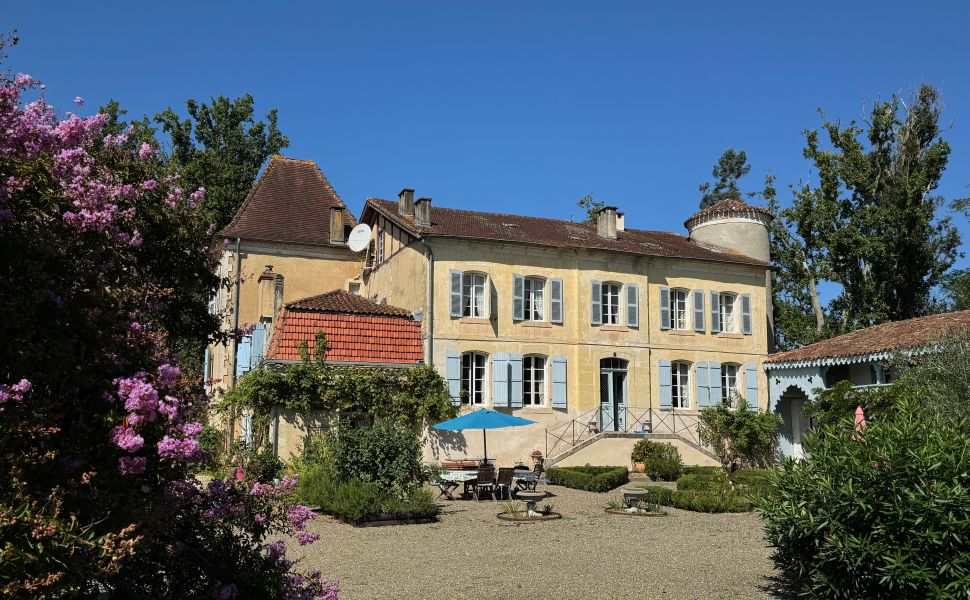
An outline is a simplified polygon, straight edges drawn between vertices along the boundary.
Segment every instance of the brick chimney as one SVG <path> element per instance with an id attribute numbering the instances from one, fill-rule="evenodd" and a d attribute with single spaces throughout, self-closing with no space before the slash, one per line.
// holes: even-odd
<path id="1" fill-rule="evenodd" d="M 345 244 L 344 216 L 343 214 L 345 209 L 341 207 L 333 206 L 330 210 L 330 240 L 331 244 Z"/>
<path id="2" fill-rule="evenodd" d="M 604 206 L 597 212 L 597 233 L 600 237 L 608 239 L 616 239 L 617 235 L 617 208 L 613 206 Z"/>
<path id="3" fill-rule="evenodd" d="M 431 218 L 430 216 L 432 199 L 425 197 L 417 200 L 414 206 L 414 215 L 415 221 L 418 225 L 427 227 L 431 225 Z"/>
<path id="4" fill-rule="evenodd" d="M 414 200 L 414 189 L 404 188 L 399 193 L 399 214 L 406 216 L 413 216 L 415 211 Z"/>

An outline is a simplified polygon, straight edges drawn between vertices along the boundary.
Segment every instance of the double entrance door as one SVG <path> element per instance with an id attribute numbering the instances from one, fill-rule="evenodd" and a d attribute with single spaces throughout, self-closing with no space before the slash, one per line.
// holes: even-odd
<path id="1" fill-rule="evenodd" d="M 626 431 L 627 403 L 627 361 L 615 358 L 607 358 L 600 361 L 600 394 L 601 398 L 600 421 L 600 431 Z"/>

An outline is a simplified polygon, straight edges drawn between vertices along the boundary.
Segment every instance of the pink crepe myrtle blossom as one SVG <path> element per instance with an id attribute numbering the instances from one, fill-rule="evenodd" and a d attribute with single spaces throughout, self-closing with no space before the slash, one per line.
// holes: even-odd
<path id="1" fill-rule="evenodd" d="M 33 386 L 29 380 L 22 379 L 18 382 L 11 385 L 4 385 L 0 384 L 0 404 L 3 404 L 10 400 L 20 404 L 23 400 L 25 395 L 30 392 Z"/>
<path id="2" fill-rule="evenodd" d="M 154 157 L 155 153 L 155 148 L 151 145 L 147 143 L 142 143 L 138 151 L 138 158 L 145 160 Z"/>
<path id="3" fill-rule="evenodd" d="M 179 462 L 193 461 L 200 456 L 201 450 L 196 440 L 192 439 L 179 439 L 166 435 L 157 443 L 157 450 L 160 457 Z"/>
<path id="4" fill-rule="evenodd" d="M 120 425 L 113 428 L 110 434 L 110 438 L 113 443 L 124 450 L 131 453 L 136 452 L 142 448 L 144 444 L 144 438 L 136 433 L 133 429 Z"/>
<path id="5" fill-rule="evenodd" d="M 158 366 L 157 373 L 158 373 L 157 380 L 158 383 L 161 387 L 168 388 L 175 384 L 180 374 L 180 368 L 171 364 L 166 362 Z"/>
<path id="6" fill-rule="evenodd" d="M 145 472 L 147 464 L 147 459 L 144 457 L 121 457 L 119 460 L 119 472 L 123 475 L 139 475 Z"/>

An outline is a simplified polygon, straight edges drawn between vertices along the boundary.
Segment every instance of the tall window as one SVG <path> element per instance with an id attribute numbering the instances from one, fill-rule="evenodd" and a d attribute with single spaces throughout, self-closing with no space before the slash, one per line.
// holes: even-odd
<path id="1" fill-rule="evenodd" d="M 688 330 L 688 298 L 689 294 L 687 290 L 679 289 L 674 289 L 670 291 L 671 312 L 671 328 L 675 330 Z"/>
<path id="2" fill-rule="evenodd" d="M 603 324 L 619 324 L 620 306 L 619 298 L 621 285 L 612 283 L 603 283 L 601 287 L 602 321 Z"/>
<path id="3" fill-rule="evenodd" d="M 468 352 L 461 355 L 461 404 L 484 405 L 485 373 L 486 356 L 482 353 Z"/>
<path id="4" fill-rule="evenodd" d="M 738 365 L 734 364 L 721 364 L 721 396 L 724 402 L 733 402 L 735 395 L 741 393 L 738 384 Z"/>
<path id="5" fill-rule="evenodd" d="M 462 278 L 463 285 L 462 296 L 462 315 L 469 317 L 485 317 L 485 275 L 476 273 L 465 273 Z"/>
<path id="6" fill-rule="evenodd" d="M 385 232 L 383 228 L 378 230 L 377 239 L 377 255 L 376 260 L 377 264 L 383 263 L 385 256 Z"/>
<path id="7" fill-rule="evenodd" d="M 720 295 L 720 311 L 721 331 L 728 333 L 737 333 L 739 330 L 739 319 L 737 313 L 737 295 L 724 293 Z"/>
<path id="8" fill-rule="evenodd" d="M 523 359 L 523 406 L 541 406 L 545 404 L 545 371 L 546 359 L 541 356 L 525 356 Z"/>
<path id="9" fill-rule="evenodd" d="M 689 378 L 690 367 L 689 363 L 683 362 L 674 362 L 671 366 L 671 396 L 673 408 L 690 408 L 690 389 Z"/>
<path id="10" fill-rule="evenodd" d="M 541 321 L 544 319 L 544 288 L 545 280 L 537 278 L 524 278 L 524 320 Z"/>

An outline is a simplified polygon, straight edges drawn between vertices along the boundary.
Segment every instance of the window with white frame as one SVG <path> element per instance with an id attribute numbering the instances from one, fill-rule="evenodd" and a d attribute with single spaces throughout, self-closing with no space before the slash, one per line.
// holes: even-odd
<path id="1" fill-rule="evenodd" d="M 670 294 L 671 318 L 671 328 L 675 330 L 687 330 L 689 327 L 689 316 L 688 307 L 689 291 L 682 289 L 671 289 Z"/>
<path id="2" fill-rule="evenodd" d="M 524 278 L 524 320 L 535 321 L 540 321 L 544 320 L 544 292 L 545 280 L 540 278 Z"/>
<path id="3" fill-rule="evenodd" d="M 485 375 L 486 355 L 478 352 L 466 352 L 461 355 L 461 374 L 460 387 L 462 404 L 480 405 L 484 404 L 485 394 Z"/>
<path id="4" fill-rule="evenodd" d="M 620 284 L 614 283 L 602 283 L 601 290 L 602 324 L 617 325 L 620 323 Z"/>
<path id="5" fill-rule="evenodd" d="M 673 362 L 671 366 L 671 407 L 685 409 L 690 408 L 690 363 L 686 362 Z"/>
<path id="6" fill-rule="evenodd" d="M 486 317 L 486 311 L 485 304 L 486 298 L 485 291 L 486 275 L 478 273 L 464 273 L 462 279 L 462 316 L 471 317 Z"/>
<path id="7" fill-rule="evenodd" d="M 738 386 L 738 365 L 725 363 L 721 365 L 721 397 L 724 402 L 734 403 L 734 397 L 742 392 Z"/>
<path id="8" fill-rule="evenodd" d="M 523 406 L 543 406 L 545 403 L 545 378 L 546 358 L 542 356 L 527 356 L 523 357 Z"/>
<path id="9" fill-rule="evenodd" d="M 384 228 L 379 228 L 377 235 L 377 240 L 376 263 L 379 264 L 383 262 L 385 258 L 385 233 Z"/>
<path id="10" fill-rule="evenodd" d="M 721 331 L 727 333 L 737 333 L 739 330 L 739 321 L 737 295 L 728 293 L 721 293 L 719 306 L 721 327 Z"/>

